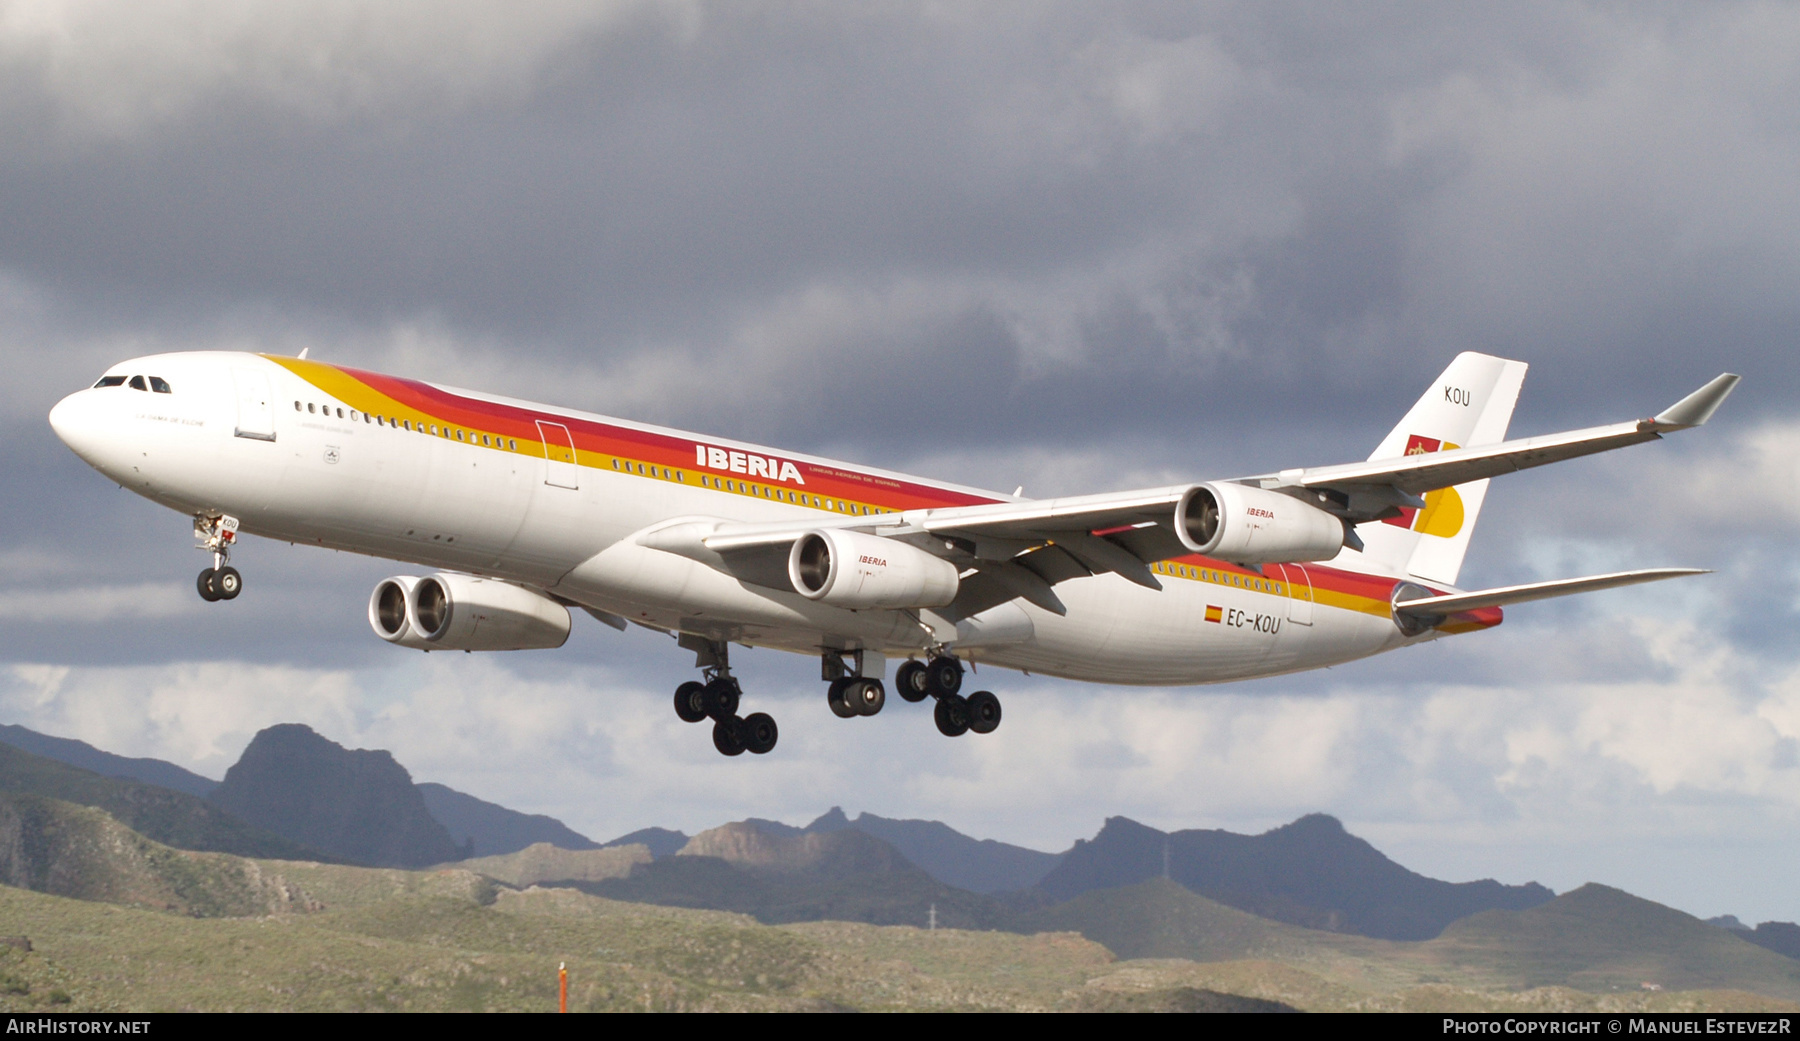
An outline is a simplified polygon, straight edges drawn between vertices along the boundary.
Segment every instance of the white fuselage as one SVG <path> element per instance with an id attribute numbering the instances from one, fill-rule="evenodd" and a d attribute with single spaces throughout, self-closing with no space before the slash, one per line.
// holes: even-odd
<path id="1" fill-rule="evenodd" d="M 902 658 L 945 643 L 984 663 L 1086 680 L 1136 684 L 1196 684 L 1302 670 L 1354 659 L 1439 635 L 1403 636 L 1388 612 L 1388 596 L 1399 577 L 1324 565 L 1266 567 L 1263 573 L 1189 556 L 1155 565 L 1160 592 L 1105 573 L 1058 584 L 1065 615 L 1015 600 L 954 625 L 913 610 L 846 610 L 739 577 L 638 541 L 647 530 L 681 521 L 846 523 L 849 517 L 1009 500 L 1009 496 L 566 410 L 290 359 L 231 353 L 183 353 L 135 359 L 110 368 L 108 376 L 158 376 L 170 392 L 121 385 L 80 390 L 57 405 L 50 418 L 60 437 L 86 461 L 122 486 L 184 514 L 231 515 L 249 533 L 500 579 L 648 626 L 799 652 L 867 649 Z"/>

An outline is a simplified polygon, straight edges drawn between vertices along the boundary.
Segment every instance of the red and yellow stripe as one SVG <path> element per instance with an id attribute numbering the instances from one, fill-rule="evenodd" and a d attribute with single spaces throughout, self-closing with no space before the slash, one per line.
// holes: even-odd
<path id="1" fill-rule="evenodd" d="M 696 466 L 696 447 L 725 447 L 684 436 L 627 427 L 594 419 L 471 398 L 419 381 L 288 357 L 263 355 L 349 408 L 386 420 L 406 421 L 414 428 L 489 450 L 545 457 L 558 446 L 545 444 L 538 422 L 558 424 L 570 431 L 577 466 L 618 471 L 785 502 L 834 513 L 872 514 L 1000 502 L 995 498 L 784 456 L 801 471 L 804 487 Z M 1307 565 L 1314 603 L 1388 618 L 1394 580 L 1317 565 Z M 1280 564 L 1267 567 L 1268 574 L 1198 555 L 1188 555 L 1153 564 L 1154 572 L 1169 577 L 1286 595 L 1288 576 Z M 1499 607 L 1452 614 L 1438 629 L 1458 633 L 1496 626 L 1503 620 Z M 497 442 L 491 446 L 478 444 L 482 433 Z"/>
<path id="2" fill-rule="evenodd" d="M 866 514 L 982 504 L 1001 500 L 779 455 L 799 469 L 804 485 L 697 467 L 695 447 L 725 447 L 721 444 L 560 413 L 475 399 L 414 380 L 294 358 L 262 355 L 348 407 L 377 417 L 401 420 L 454 440 L 458 432 L 478 438 L 484 433 L 501 442 L 489 449 L 543 456 L 558 446 L 544 442 L 537 423 L 554 423 L 569 430 L 579 467 L 627 472 L 699 486 L 704 475 L 709 488 L 797 504 L 827 512 Z"/>

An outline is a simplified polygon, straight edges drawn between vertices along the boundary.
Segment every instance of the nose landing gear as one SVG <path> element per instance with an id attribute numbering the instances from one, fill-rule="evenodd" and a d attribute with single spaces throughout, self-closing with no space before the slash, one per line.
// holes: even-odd
<path id="1" fill-rule="evenodd" d="M 200 572 L 196 583 L 198 593 L 203 600 L 210 602 L 235 599 L 242 591 L 242 576 L 236 569 L 226 565 L 231 547 L 235 542 L 239 524 L 236 518 L 224 515 L 196 514 L 194 522 L 194 533 L 199 544 L 195 547 L 211 552 L 214 560 L 213 566 Z"/>
<path id="2" fill-rule="evenodd" d="M 715 749 L 727 756 L 737 756 L 747 751 L 757 755 L 766 754 L 774 748 L 778 740 L 778 727 L 770 715 L 759 712 L 741 718 L 736 715 L 741 697 L 741 688 L 736 678 L 730 675 L 728 660 L 728 645 L 721 641 L 708 641 L 683 635 L 683 645 L 695 649 L 703 670 L 704 682 L 689 681 L 680 685 L 674 693 L 674 706 L 677 716 L 684 722 L 697 723 L 710 718 L 714 723 L 712 734 Z"/>

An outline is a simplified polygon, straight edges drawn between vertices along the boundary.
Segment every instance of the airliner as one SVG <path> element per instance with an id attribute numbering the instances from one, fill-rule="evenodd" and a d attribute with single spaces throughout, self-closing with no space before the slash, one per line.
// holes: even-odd
<path id="1" fill-rule="evenodd" d="M 228 562 L 245 534 L 398 560 L 426 572 L 388 577 L 374 587 L 366 611 L 375 635 L 401 648 L 466 652 L 555 648 L 567 641 L 576 609 L 615 629 L 638 625 L 671 635 L 700 673 L 673 693 L 680 720 L 708 723 L 719 753 L 768 753 L 779 729 L 767 712 L 739 713 L 742 690 L 730 667 L 732 644 L 819 656 L 828 709 L 847 720 L 881 712 L 889 684 L 909 703 L 932 701 L 935 726 L 948 737 L 996 730 L 1002 702 L 991 690 L 964 691 L 965 667 L 976 664 L 1112 684 L 1199 685 L 1314 669 L 1500 624 L 1504 605 L 1701 573 L 1691 568 L 1647 569 L 1470 591 L 1455 584 L 1491 476 L 1645 442 L 1705 423 L 1739 381 L 1726 372 L 1651 418 L 1523 439 L 1505 439 L 1527 364 L 1476 353 L 1459 354 L 1366 461 L 1039 501 L 771 448 L 293 357 L 231 352 L 180 352 L 130 359 L 57 403 L 48 418 L 59 439 L 112 482 L 192 518 L 197 545 L 212 555 L 196 582 L 201 599 L 222 603 L 240 596 L 244 576 Z"/>

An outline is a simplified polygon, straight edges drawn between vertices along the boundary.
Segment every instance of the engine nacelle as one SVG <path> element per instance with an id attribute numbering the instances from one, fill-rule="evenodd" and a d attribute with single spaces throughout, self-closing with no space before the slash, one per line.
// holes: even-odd
<path id="1" fill-rule="evenodd" d="M 433 646 L 413 632 L 408 619 L 408 604 L 413 590 L 420 580 L 418 576 L 400 575 L 382 580 L 372 591 L 368 611 L 369 621 L 376 634 L 386 641 L 400 646 L 418 649 L 426 649 Z"/>
<path id="2" fill-rule="evenodd" d="M 430 650 L 505 650 L 550 649 L 564 645 L 573 625 L 567 607 L 538 592 L 501 581 L 443 572 L 427 577 L 397 576 L 379 582 L 370 599 L 370 621 L 378 636 L 401 646 Z"/>
<path id="3" fill-rule="evenodd" d="M 825 529 L 807 533 L 795 541 L 789 555 L 789 578 L 795 590 L 807 598 L 845 609 L 896 609 L 944 606 L 957 596 L 960 571 L 951 563 L 894 539 L 841 530 Z"/>
<path id="4" fill-rule="evenodd" d="M 1345 526 L 1340 518 L 1285 494 L 1232 483 L 1210 483 L 1194 486 L 1176 507 L 1176 534 L 1191 551 L 1223 560 L 1243 564 L 1312 562 L 1335 558 L 1345 543 Z"/>

